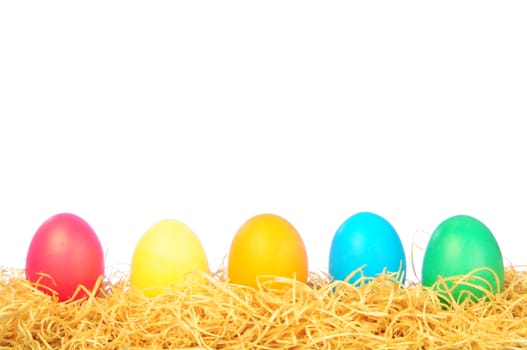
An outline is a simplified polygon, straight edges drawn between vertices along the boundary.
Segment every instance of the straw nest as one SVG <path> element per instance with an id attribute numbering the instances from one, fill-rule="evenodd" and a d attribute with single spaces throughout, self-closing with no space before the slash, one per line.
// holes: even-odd
<path id="1" fill-rule="evenodd" d="M 148 298 L 130 288 L 127 275 L 114 275 L 102 281 L 102 292 L 85 300 L 61 303 L 39 291 L 27 282 L 22 271 L 3 269 L 0 276 L 0 348 L 31 349 L 265 349 L 496 349 L 527 348 L 527 273 L 509 266 L 506 270 L 504 291 L 496 296 L 476 303 L 466 302 L 445 307 L 431 289 L 415 284 L 400 285 L 393 276 L 383 275 L 359 286 L 336 281 L 332 282 L 324 275 L 311 273 L 307 285 L 293 281 L 284 281 L 290 284 L 289 288 L 275 289 L 263 283 L 258 290 L 232 284 L 226 281 L 224 270 L 211 276 L 203 276 L 204 283 L 190 284 L 184 289 L 168 290 L 157 298 Z"/>

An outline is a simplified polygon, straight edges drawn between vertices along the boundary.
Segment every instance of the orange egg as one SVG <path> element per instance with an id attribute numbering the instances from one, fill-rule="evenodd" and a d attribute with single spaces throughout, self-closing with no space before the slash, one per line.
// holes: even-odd
<path id="1" fill-rule="evenodd" d="M 271 276 L 276 277 L 284 277 L 307 283 L 308 268 L 307 253 L 302 238 L 294 227 L 286 220 L 278 215 L 270 214 L 261 214 L 251 218 L 242 225 L 233 238 L 228 259 L 228 275 L 230 282 L 257 288 L 258 281 L 263 282 Z M 282 287 L 288 285 L 287 283 L 273 283 L 273 287 Z"/>

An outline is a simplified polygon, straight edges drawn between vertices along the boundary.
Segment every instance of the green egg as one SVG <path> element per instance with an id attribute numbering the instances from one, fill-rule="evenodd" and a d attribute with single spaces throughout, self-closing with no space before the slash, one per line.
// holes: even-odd
<path id="1" fill-rule="evenodd" d="M 443 303 L 450 304 L 451 299 L 447 292 L 451 290 L 451 295 L 455 302 L 462 303 L 468 296 L 474 301 L 481 300 L 489 292 L 495 294 L 503 290 L 504 278 L 504 266 L 501 252 L 497 242 L 489 228 L 476 218 L 466 215 L 458 215 L 449 218 L 440 223 L 433 233 L 429 241 L 425 252 L 422 269 L 422 286 L 434 287 Z M 446 279 L 445 283 L 436 283 L 440 277 Z M 466 276 L 462 283 L 449 278 L 457 279 Z"/>

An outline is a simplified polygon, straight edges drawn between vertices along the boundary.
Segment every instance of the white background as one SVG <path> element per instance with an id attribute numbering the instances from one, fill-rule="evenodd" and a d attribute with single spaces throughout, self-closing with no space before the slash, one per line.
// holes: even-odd
<path id="1" fill-rule="evenodd" d="M 376 212 L 391 222 L 400 234 L 411 270 L 410 249 L 415 231 L 431 233 L 441 221 L 454 214 L 475 215 L 493 231 L 505 257 L 514 265 L 527 264 L 526 245 L 527 151 L 527 5 L 519 1 L 364 2 L 312 1 L 143 2 L 129 1 L 51 2 L 1 2 L 0 10 L 0 266 L 23 268 L 29 243 L 38 226 L 51 215 L 65 211 L 82 216 L 96 230 L 107 254 L 107 265 L 127 269 L 136 243 L 148 227 L 162 218 L 175 218 L 189 225 L 202 240 L 213 270 L 220 264 L 238 227 L 256 213 L 272 212 L 287 218 L 299 231 L 307 247 L 311 271 L 326 271 L 330 243 L 336 229 L 349 215 L 365 210 Z M 417 269 L 423 259 L 416 257 Z"/>

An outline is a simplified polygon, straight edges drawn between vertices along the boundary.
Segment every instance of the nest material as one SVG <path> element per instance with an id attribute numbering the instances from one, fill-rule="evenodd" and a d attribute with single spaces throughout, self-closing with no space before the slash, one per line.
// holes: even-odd
<path id="1" fill-rule="evenodd" d="M 394 276 L 384 275 L 365 283 L 351 284 L 339 281 L 331 282 L 327 276 L 311 273 L 308 285 L 293 281 L 281 280 L 290 287 L 277 289 L 263 283 L 258 290 L 229 283 L 222 272 L 209 276 L 203 275 L 201 283 L 190 284 L 184 289 L 168 290 L 157 298 L 149 298 L 130 288 L 128 276 L 103 280 L 102 292 L 85 300 L 63 303 L 39 291 L 25 279 L 23 272 L 4 269 L 0 276 L 0 348 L 29 349 L 300 349 L 502 349 L 527 348 L 527 273 L 511 267 L 506 269 L 504 291 L 495 296 L 489 294 L 486 301 L 472 302 L 469 298 L 462 304 L 453 303 L 447 308 L 433 290 L 417 284 L 400 285 Z"/>

